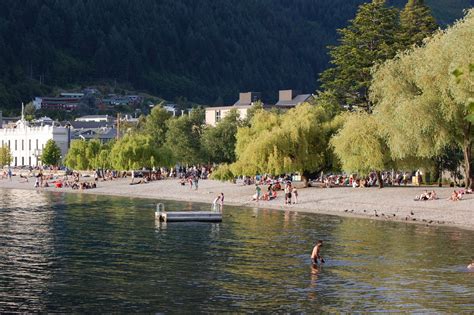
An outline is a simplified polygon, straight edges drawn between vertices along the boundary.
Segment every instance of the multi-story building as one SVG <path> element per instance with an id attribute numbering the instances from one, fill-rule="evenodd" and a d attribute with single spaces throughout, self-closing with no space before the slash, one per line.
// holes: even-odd
<path id="1" fill-rule="evenodd" d="M 11 166 L 20 166 L 24 165 L 31 166 L 37 166 L 41 165 L 40 159 L 44 148 L 48 140 L 53 139 L 61 150 L 62 156 L 64 158 L 68 150 L 70 136 L 68 128 L 57 126 L 53 123 L 49 124 L 31 125 L 25 120 L 23 114 L 21 118 L 14 125 L 6 128 L 0 128 L 0 146 L 8 146 L 12 155 L 12 159 Z"/>
<path id="2" fill-rule="evenodd" d="M 215 107 L 206 107 L 206 124 L 214 126 L 232 110 L 236 110 L 239 112 L 241 120 L 247 118 L 247 112 L 254 102 L 261 101 L 261 93 L 256 92 L 239 93 L 239 100 L 231 106 Z M 292 108 L 309 101 L 314 97 L 310 94 L 301 94 L 294 90 L 279 90 L 279 101 L 274 105 L 263 104 L 265 109 L 278 108 L 284 110 Z"/>
<path id="3" fill-rule="evenodd" d="M 253 103 L 261 100 L 261 94 L 258 92 L 246 92 L 244 93 L 239 93 L 239 98 L 232 106 L 212 107 L 207 107 L 205 116 L 206 124 L 214 126 L 222 119 L 232 110 L 238 110 L 241 119 L 245 119 L 247 116 L 247 110 L 251 107 Z"/>

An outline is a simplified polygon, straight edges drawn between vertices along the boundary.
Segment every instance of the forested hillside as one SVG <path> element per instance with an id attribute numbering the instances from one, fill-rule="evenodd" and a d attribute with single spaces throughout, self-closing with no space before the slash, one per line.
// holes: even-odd
<path id="1" fill-rule="evenodd" d="M 234 101 L 239 91 L 252 90 L 262 91 L 266 97 L 274 97 L 279 88 L 294 88 L 313 93 L 317 86 L 317 75 L 327 67 L 328 58 L 326 46 L 335 43 L 337 38 L 336 29 L 345 26 L 348 19 L 353 18 L 357 8 L 365 0 L 218 0 L 144 0 L 138 1 L 116 0 L 2 0 L 0 4 L 0 102 L 0 108 L 17 107 L 20 101 L 29 101 L 33 96 L 51 92 L 52 87 L 67 87 L 72 84 L 90 84 L 106 80 L 127 83 L 134 87 L 172 100 L 179 95 L 193 101 L 208 104 L 220 104 Z M 440 22 L 448 23 L 462 15 L 462 9 L 473 5 L 472 0 L 428 0 Z M 392 4 L 403 7 L 405 0 L 391 0 Z"/>

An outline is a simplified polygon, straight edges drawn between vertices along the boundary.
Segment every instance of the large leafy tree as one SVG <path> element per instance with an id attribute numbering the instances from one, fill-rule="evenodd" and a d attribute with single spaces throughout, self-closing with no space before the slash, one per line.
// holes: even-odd
<path id="1" fill-rule="evenodd" d="M 2 167 L 5 165 L 10 165 L 10 164 L 12 160 L 12 156 L 10 150 L 8 146 L 3 146 L 1 147 L 0 148 L 0 167 Z"/>
<path id="2" fill-rule="evenodd" d="M 114 144 L 110 154 L 111 161 L 114 168 L 119 170 L 142 169 L 143 167 L 150 168 L 161 165 L 169 166 L 171 163 L 169 154 L 166 149 L 157 147 L 151 136 L 142 134 L 128 134 L 116 142 Z"/>
<path id="3" fill-rule="evenodd" d="M 215 127 L 211 126 L 206 126 L 203 133 L 201 140 L 202 147 L 208 160 L 209 161 L 215 163 L 231 163 L 235 161 L 235 154 L 236 136 L 238 127 L 242 125 L 242 122 L 238 111 L 233 110 L 225 116 Z"/>
<path id="4" fill-rule="evenodd" d="M 254 175 L 258 173 L 280 174 L 294 172 L 301 173 L 306 185 L 309 173 L 322 169 L 327 163 L 328 151 L 328 141 L 334 129 L 327 114 L 322 107 L 317 107 L 307 104 L 302 104 L 281 115 L 261 110 L 256 113 L 252 119 L 251 126 L 238 129 L 236 151 L 239 160 L 230 167 L 235 175 Z"/>
<path id="5" fill-rule="evenodd" d="M 413 155 L 424 158 L 432 158 L 442 154 L 446 148 L 456 146 L 463 150 L 466 183 L 472 187 L 474 186 L 473 173 L 472 151 L 474 131 L 473 124 L 469 119 L 469 108 L 473 93 L 471 64 L 474 57 L 474 10 L 470 10 L 465 18 L 446 30 L 435 35 L 423 47 L 416 47 L 413 51 L 404 53 L 382 65 L 374 75 L 371 97 L 377 104 L 375 115 L 381 122 L 381 129 L 394 158 L 404 158 Z M 460 80 L 456 74 L 462 73 L 467 77 Z"/>
<path id="6" fill-rule="evenodd" d="M 430 8 L 426 5 L 424 0 L 408 0 L 408 1 L 404 8 L 400 13 L 400 31 L 397 40 L 401 49 L 407 48 L 413 45 L 421 45 L 424 39 L 432 35 L 438 27 L 435 19 L 431 13 Z"/>
<path id="7" fill-rule="evenodd" d="M 44 165 L 51 165 L 56 166 L 60 163 L 61 159 L 61 151 L 59 147 L 54 140 L 50 139 L 51 140 L 48 140 L 44 148 L 43 152 L 41 156 L 41 160 Z"/>
<path id="8" fill-rule="evenodd" d="M 340 160 L 343 168 L 347 172 L 355 172 L 361 174 L 366 174 L 371 171 L 376 171 L 379 187 L 383 187 L 380 172 L 381 171 L 392 165 L 392 160 L 387 146 L 379 131 L 378 122 L 374 115 L 370 115 L 366 113 L 348 113 L 344 115 L 345 122 L 344 125 L 330 141 L 335 153 Z"/>
<path id="9" fill-rule="evenodd" d="M 201 108 L 196 108 L 191 111 L 189 115 L 168 120 L 167 125 L 168 127 L 168 131 L 166 135 L 166 146 L 172 153 L 174 158 L 177 162 L 191 164 L 199 163 L 205 160 L 201 146 L 201 138 L 205 124 L 205 111 Z"/>
<path id="10" fill-rule="evenodd" d="M 332 90 L 338 98 L 341 105 L 357 106 L 365 108 L 367 111 L 371 112 L 371 102 L 368 95 L 369 86 L 372 79 L 371 68 L 376 64 L 394 57 L 396 52 L 396 39 L 398 28 L 398 9 L 386 7 L 386 0 L 374 0 L 360 6 L 354 19 L 350 21 L 348 27 L 338 30 L 340 36 L 339 45 L 330 47 L 330 54 L 332 67 L 322 72 L 320 80 L 325 90 Z"/>
<path id="11" fill-rule="evenodd" d="M 160 105 L 159 105 L 152 108 L 150 115 L 146 116 L 146 120 L 144 128 L 144 132 L 151 136 L 155 142 L 158 146 L 162 146 L 166 139 L 166 133 L 168 128 L 166 123 L 169 118 L 173 115 Z"/>
<path id="12" fill-rule="evenodd" d="M 73 140 L 64 161 L 65 165 L 72 169 L 87 170 L 101 168 L 103 169 L 111 167 L 110 152 L 113 145 L 113 141 L 102 145 L 98 139 L 94 139 L 89 141 L 79 140 Z"/>

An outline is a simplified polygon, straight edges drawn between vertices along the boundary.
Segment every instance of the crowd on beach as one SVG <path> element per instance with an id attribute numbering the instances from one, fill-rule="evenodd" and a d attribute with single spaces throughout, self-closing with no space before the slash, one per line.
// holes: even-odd
<path id="1" fill-rule="evenodd" d="M 345 175 L 347 174 L 330 175 L 324 176 L 323 174 L 314 181 L 317 183 L 322 183 L 324 187 L 328 188 L 340 186 L 359 188 L 375 187 L 379 184 L 376 172 L 371 172 L 366 176 L 359 177 L 355 174 Z M 399 186 L 413 184 L 415 178 L 416 185 L 420 185 L 422 182 L 422 172 L 418 170 L 415 172 L 388 172 L 390 171 L 381 172 L 380 179 L 383 182 L 384 186 Z"/>

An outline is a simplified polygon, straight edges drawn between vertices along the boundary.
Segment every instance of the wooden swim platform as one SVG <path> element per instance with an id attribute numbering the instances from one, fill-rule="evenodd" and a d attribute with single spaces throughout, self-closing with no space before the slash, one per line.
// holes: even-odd
<path id="1" fill-rule="evenodd" d="M 155 214 L 155 219 L 164 222 L 187 222 L 191 221 L 204 222 L 222 222 L 222 213 L 219 211 L 174 211 L 168 212 L 164 211 L 164 205 L 160 203 L 157 206 Z"/>

